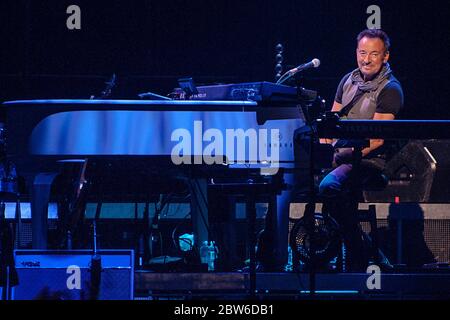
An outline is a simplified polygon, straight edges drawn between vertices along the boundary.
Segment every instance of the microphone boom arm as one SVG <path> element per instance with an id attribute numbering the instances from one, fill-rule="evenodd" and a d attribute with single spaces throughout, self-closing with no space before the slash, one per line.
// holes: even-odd
<path id="1" fill-rule="evenodd" d="M 297 67 L 289 70 L 282 75 L 276 83 L 277 84 L 281 84 L 283 83 L 299 72 L 310 68 L 315 68 L 319 67 L 320 63 L 320 59 L 314 58 L 313 60 L 307 63 L 300 65 Z"/>

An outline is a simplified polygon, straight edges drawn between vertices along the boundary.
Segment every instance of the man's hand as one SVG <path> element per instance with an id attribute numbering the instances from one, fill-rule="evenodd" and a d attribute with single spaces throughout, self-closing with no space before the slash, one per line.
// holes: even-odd
<path id="1" fill-rule="evenodd" d="M 335 101 L 334 102 L 331 111 L 334 112 L 339 112 L 342 108 L 343 107 L 342 104 Z M 335 141 L 332 139 L 327 139 L 323 138 L 319 140 L 321 144 L 331 144 Z"/>
<path id="2" fill-rule="evenodd" d="M 370 139 L 370 142 L 369 147 L 363 149 L 362 152 L 362 156 L 364 157 L 374 150 L 380 147 L 384 144 L 384 140 L 382 139 Z M 395 118 L 394 114 L 388 113 L 375 113 L 373 119 L 371 120 L 394 120 Z"/>
<path id="3" fill-rule="evenodd" d="M 333 139 L 330 139 L 323 138 L 319 139 L 319 142 L 322 144 L 331 144 L 333 143 Z"/>
<path id="4" fill-rule="evenodd" d="M 337 166 L 347 163 L 352 163 L 353 157 L 353 148 L 337 148 L 335 151 L 333 161 L 336 165 Z"/>

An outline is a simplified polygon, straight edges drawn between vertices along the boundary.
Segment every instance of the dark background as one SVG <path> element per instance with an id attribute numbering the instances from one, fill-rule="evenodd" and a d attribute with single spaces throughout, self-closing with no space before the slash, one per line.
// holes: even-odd
<path id="1" fill-rule="evenodd" d="M 355 38 L 359 31 L 366 28 L 367 6 L 375 4 L 381 7 L 381 27 L 390 35 L 392 42 L 390 62 L 396 76 L 402 83 L 405 94 L 406 118 L 450 119 L 449 73 L 450 5 L 448 1 L 324 1 L 263 1 L 133 0 L 125 1 L 59 0 L 46 1 L 28 0 L 2 0 L 0 6 L 0 37 L 1 41 L 0 64 L 0 101 L 36 98 L 89 98 L 90 94 L 100 94 L 106 80 L 115 72 L 118 77 L 118 85 L 113 94 L 113 98 L 136 98 L 137 93 L 149 91 L 166 95 L 176 85 L 179 77 L 193 76 L 197 84 L 228 83 L 250 81 L 273 81 L 275 73 L 275 45 L 282 42 L 284 49 L 284 68 L 292 67 L 316 57 L 321 60 L 320 68 L 304 72 L 302 86 L 316 90 L 331 105 L 337 85 L 342 76 L 356 67 L 355 54 Z M 81 30 L 70 31 L 66 28 L 67 8 L 71 3 L 81 7 Z"/>

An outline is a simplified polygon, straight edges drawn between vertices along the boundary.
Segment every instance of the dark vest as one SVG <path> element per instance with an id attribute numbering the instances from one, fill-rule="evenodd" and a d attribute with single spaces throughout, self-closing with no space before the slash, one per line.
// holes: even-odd
<path id="1" fill-rule="evenodd" d="M 399 82 L 391 75 L 380 83 L 377 88 L 373 91 L 364 92 L 360 98 L 356 101 L 347 114 L 347 119 L 372 119 L 377 107 L 377 100 L 380 93 L 385 86 L 392 81 Z M 358 86 L 352 83 L 352 78 L 350 75 L 343 86 L 342 104 L 344 108 L 352 101 L 354 97 L 358 90 Z"/>

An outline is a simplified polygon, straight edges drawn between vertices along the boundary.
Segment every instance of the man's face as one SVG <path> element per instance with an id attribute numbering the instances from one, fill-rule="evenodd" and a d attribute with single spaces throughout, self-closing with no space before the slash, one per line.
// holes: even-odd
<path id="1" fill-rule="evenodd" d="M 370 80 L 379 72 L 383 65 L 383 63 L 387 62 L 389 58 L 389 54 L 390 53 L 386 52 L 384 44 L 382 40 L 378 38 L 373 38 L 363 37 L 359 42 L 356 51 L 357 61 L 359 69 L 364 76 L 364 80 Z"/>

